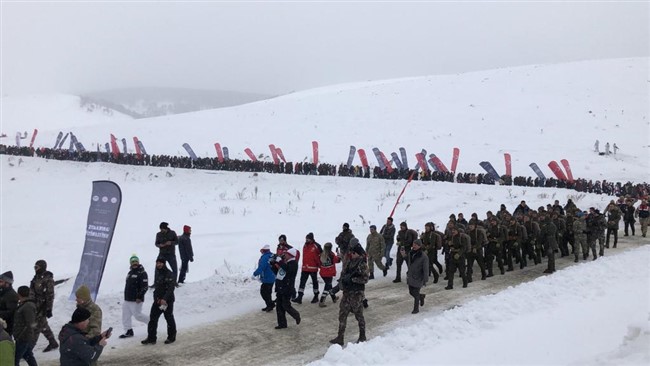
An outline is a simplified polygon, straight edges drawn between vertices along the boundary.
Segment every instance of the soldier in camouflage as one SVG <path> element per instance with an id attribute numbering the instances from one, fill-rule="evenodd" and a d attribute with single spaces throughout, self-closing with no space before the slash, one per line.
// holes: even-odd
<path id="1" fill-rule="evenodd" d="M 524 215 L 523 218 L 523 225 L 526 230 L 527 234 L 527 240 L 524 241 L 522 245 L 522 258 L 525 262 L 527 258 L 534 261 L 535 265 L 541 263 L 541 257 L 537 254 L 536 248 L 539 236 L 540 230 L 539 224 L 531 219 L 530 215 Z"/>
<path id="2" fill-rule="evenodd" d="M 557 235 L 557 228 L 552 220 L 551 215 L 547 213 L 539 216 L 543 219 L 540 231 L 540 238 L 543 243 L 546 250 L 548 264 L 547 269 L 543 272 L 549 274 L 555 272 L 555 251 L 558 250 Z"/>
<path id="3" fill-rule="evenodd" d="M 37 328 L 36 343 L 41 332 L 47 339 L 49 344 L 42 352 L 48 352 L 58 348 L 59 346 L 49 325 L 47 319 L 52 317 L 52 313 L 54 297 L 54 282 L 52 272 L 47 271 L 47 264 L 45 260 L 39 260 L 34 264 L 35 274 L 30 284 L 30 298 L 35 300 L 37 314 L 36 318 Z"/>
<path id="4" fill-rule="evenodd" d="M 520 246 L 527 238 L 527 234 L 524 227 L 517 222 L 515 217 L 508 217 L 508 225 L 506 228 L 506 238 L 504 245 L 506 252 L 506 262 L 508 266 L 507 271 L 513 271 L 513 256 L 520 265 L 520 269 L 525 268 L 525 260 L 521 256 L 521 251 Z"/>
<path id="5" fill-rule="evenodd" d="M 465 264 L 467 250 L 470 246 L 469 239 L 463 232 L 463 235 L 457 227 L 451 227 L 451 236 L 448 242 L 449 246 L 449 265 L 447 269 L 448 285 L 444 288 L 447 290 L 453 289 L 453 278 L 454 280 L 456 270 L 459 270 L 463 281 L 463 288 L 467 288 L 467 280 Z"/>
<path id="6" fill-rule="evenodd" d="M 587 233 L 586 218 L 583 211 L 579 211 L 575 214 L 576 216 L 573 222 L 573 230 L 575 242 L 575 248 L 574 255 L 575 257 L 574 262 L 578 261 L 580 250 L 583 255 L 583 260 L 587 259 L 589 253 L 587 243 L 587 238 L 586 231 Z"/>
<path id="7" fill-rule="evenodd" d="M 493 277 L 493 262 L 495 258 L 502 275 L 505 274 L 501 247 L 503 242 L 505 239 L 505 231 L 502 227 L 498 225 L 496 217 L 492 217 L 489 221 L 489 224 L 486 231 L 488 242 L 486 253 L 486 257 L 487 277 Z"/>
<path id="8" fill-rule="evenodd" d="M 378 233 L 375 225 L 370 225 L 370 233 L 367 237 L 366 242 L 366 251 L 368 255 L 369 279 L 374 279 L 374 265 L 376 264 L 379 269 L 383 271 L 383 276 L 386 277 L 388 269 L 382 264 L 381 260 L 384 255 L 385 247 L 385 243 L 384 239 L 382 235 Z"/>
<path id="9" fill-rule="evenodd" d="M 431 222 L 425 223 L 425 231 L 420 235 L 420 239 L 422 242 L 424 251 L 427 255 L 428 261 L 429 275 L 434 275 L 434 283 L 439 282 L 439 276 L 442 271 L 442 267 L 437 259 L 438 251 L 442 246 L 442 238 L 434 229 L 435 225 Z M 440 272 L 436 271 L 436 267 L 437 267 Z"/>
<path id="10" fill-rule="evenodd" d="M 476 226 L 475 222 L 470 221 L 468 234 L 470 238 L 471 250 L 467 254 L 467 279 L 468 283 L 472 283 L 473 266 L 475 260 L 479 266 L 481 273 L 481 280 L 486 280 L 486 275 L 483 251 L 483 247 L 487 245 L 487 236 L 485 232 L 482 228 Z"/>
<path id="11" fill-rule="evenodd" d="M 610 235 L 614 235 L 613 248 L 617 247 L 619 223 L 622 217 L 622 213 L 619 207 L 612 200 L 609 205 L 607 209 L 608 216 L 607 221 L 607 230 L 606 235 L 605 248 L 609 248 Z"/>

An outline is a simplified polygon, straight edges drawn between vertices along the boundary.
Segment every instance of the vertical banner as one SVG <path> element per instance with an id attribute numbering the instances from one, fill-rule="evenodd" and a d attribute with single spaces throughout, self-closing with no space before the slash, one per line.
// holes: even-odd
<path id="1" fill-rule="evenodd" d="M 122 138 L 121 140 L 123 145 L 123 150 L 122 150 L 124 154 L 127 154 L 127 142 L 126 138 Z"/>
<path id="2" fill-rule="evenodd" d="M 386 166 L 381 156 L 380 150 L 376 147 L 372 149 L 372 150 L 378 162 L 379 166 L 381 170 L 385 170 L 386 168 Z"/>
<path id="3" fill-rule="evenodd" d="M 277 154 L 284 163 L 286 163 L 287 162 L 285 158 L 281 149 L 276 147 L 276 152 Z"/>
<path id="4" fill-rule="evenodd" d="M 568 179 L 567 178 L 564 173 L 559 166 L 559 165 L 556 161 L 552 161 L 548 163 L 549 167 L 555 175 L 559 180 L 565 181 Z"/>
<path id="5" fill-rule="evenodd" d="M 416 163 L 413 169 L 415 169 L 417 172 L 420 168 L 420 166 L 419 162 L 416 161 Z M 420 153 L 424 156 L 426 157 L 427 155 L 427 151 L 424 149 L 422 149 Z M 431 155 L 433 155 L 432 153 Z"/>
<path id="6" fill-rule="evenodd" d="M 567 159 L 563 159 L 562 158 L 561 163 L 565 169 L 569 183 L 573 183 L 574 181 L 571 169 L 569 163 Z"/>
<path id="7" fill-rule="evenodd" d="M 347 169 L 348 168 L 352 165 L 356 151 L 356 147 L 352 145 L 350 147 L 349 154 L 346 165 Z"/>
<path id="8" fill-rule="evenodd" d="M 147 155 L 147 152 L 141 140 L 138 140 L 138 145 L 140 148 L 141 152 L 145 155 Z"/>
<path id="9" fill-rule="evenodd" d="M 103 274 L 122 200 L 121 190 L 117 184 L 111 181 L 94 181 L 92 191 L 86 227 L 85 242 L 81 258 L 80 266 L 69 299 L 73 301 L 76 297 L 75 292 L 82 285 L 86 285 L 90 290 L 92 299 L 96 300 Z"/>
<path id="10" fill-rule="evenodd" d="M 532 170 L 536 173 L 540 180 L 545 181 L 546 179 L 545 175 L 544 175 L 539 167 L 536 163 L 532 163 L 528 166 L 530 166 Z"/>
<path id="11" fill-rule="evenodd" d="M 319 156 L 319 151 L 318 142 L 316 141 L 312 141 L 313 159 L 313 164 L 317 166 L 318 166 Z"/>
<path id="12" fill-rule="evenodd" d="M 401 170 L 402 169 L 404 168 L 402 163 L 397 153 L 396 152 L 392 152 L 391 154 L 392 158 L 392 161 L 395 162 L 397 168 Z"/>
<path id="13" fill-rule="evenodd" d="M 500 177 L 492 165 L 492 164 L 486 161 L 482 161 L 484 162 L 480 162 L 479 164 L 487 173 L 491 175 L 496 182 L 500 181 Z"/>
<path id="14" fill-rule="evenodd" d="M 427 165 L 425 160 L 425 156 L 421 153 L 417 153 L 416 156 L 417 161 L 420 168 L 423 172 L 427 172 Z"/>
<path id="15" fill-rule="evenodd" d="M 405 149 L 404 147 L 400 147 L 399 149 L 401 157 L 401 161 L 404 168 L 404 169 L 408 169 L 409 166 L 407 158 L 407 154 Z M 426 152 L 424 155 L 426 156 Z"/>
<path id="16" fill-rule="evenodd" d="M 431 158 L 438 169 L 439 171 L 447 173 L 448 171 L 447 167 L 442 163 L 442 162 L 435 154 L 431 154 L 430 157 Z"/>
<path id="17" fill-rule="evenodd" d="M 222 149 L 223 151 L 225 161 L 226 160 L 230 160 L 229 157 L 229 150 L 228 148 L 224 146 Z"/>
<path id="18" fill-rule="evenodd" d="M 105 143 L 105 149 L 107 153 L 110 153 L 111 152 L 110 149 L 109 143 Z"/>
<path id="19" fill-rule="evenodd" d="M 392 173 L 394 169 L 392 167 L 390 163 L 386 157 L 383 152 L 380 151 L 379 153 L 382 160 L 385 166 L 388 173 Z"/>
<path id="20" fill-rule="evenodd" d="M 138 159 L 141 159 L 142 157 L 142 149 L 140 148 L 139 141 L 136 135 L 133 138 L 134 145 Z"/>
<path id="21" fill-rule="evenodd" d="M 63 132 L 61 130 L 57 136 L 55 144 L 53 148 L 53 149 L 57 149 L 58 146 L 61 141 L 61 140 L 63 136 Z"/>
<path id="22" fill-rule="evenodd" d="M 70 133 L 70 139 L 69 152 L 73 152 L 75 148 L 78 141 L 77 142 L 76 136 L 72 133 Z"/>
<path id="23" fill-rule="evenodd" d="M 256 162 L 258 161 L 256 156 L 255 156 L 250 148 L 247 148 L 244 150 L 247 155 L 248 155 L 251 160 Z"/>
<path id="24" fill-rule="evenodd" d="M 224 162 L 224 158 L 223 154 L 222 149 L 219 143 L 216 143 L 214 144 L 217 155 L 218 161 L 219 163 L 223 163 Z"/>
<path id="25" fill-rule="evenodd" d="M 367 156 L 364 149 L 359 149 L 358 152 L 361 162 L 363 167 L 367 169 L 369 168 L 368 159 L 367 161 Z"/>
<path id="26" fill-rule="evenodd" d="M 33 132 L 29 147 L 32 148 L 34 144 L 36 137 L 38 133 L 38 129 L 34 129 L 34 132 Z"/>
<path id="27" fill-rule="evenodd" d="M 506 170 L 506 176 L 512 177 L 511 162 L 511 155 L 508 153 L 504 153 L 505 164 Z"/>
<path id="28" fill-rule="evenodd" d="M 274 144 L 270 144 L 269 147 L 273 161 L 275 165 L 279 165 L 279 158 L 277 153 L 276 148 Z"/>
<path id="29" fill-rule="evenodd" d="M 115 136 L 112 134 L 110 135 L 111 139 L 111 147 L 114 158 L 116 158 L 119 156 L 120 152 L 117 144 L 117 140 Z"/>
<path id="30" fill-rule="evenodd" d="M 60 143 L 57 148 L 60 149 L 62 149 L 63 145 L 67 139 L 70 133 L 66 133 L 62 140 L 61 139 Z"/>
<path id="31" fill-rule="evenodd" d="M 190 156 L 192 161 L 194 161 L 198 159 L 197 155 L 195 154 L 193 150 L 188 143 L 184 143 L 182 146 L 187 152 Z"/>
<path id="32" fill-rule="evenodd" d="M 460 152 L 459 148 L 455 147 L 454 149 L 453 147 L 453 154 L 452 158 L 451 171 L 455 174 L 459 158 Z"/>
<path id="33" fill-rule="evenodd" d="M 438 167 L 436 165 L 434 161 L 435 154 L 430 154 L 429 157 L 429 159 L 427 160 L 432 168 L 435 172 L 439 172 L 440 171 Z"/>

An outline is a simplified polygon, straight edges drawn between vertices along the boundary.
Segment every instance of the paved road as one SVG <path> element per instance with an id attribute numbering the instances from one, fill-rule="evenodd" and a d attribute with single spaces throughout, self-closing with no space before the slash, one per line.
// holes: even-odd
<path id="1" fill-rule="evenodd" d="M 100 360 L 100 365 L 218 365 L 303 364 L 322 357 L 330 345 L 327 341 L 336 335 L 338 323 L 338 306 L 328 302 L 327 308 L 320 308 L 315 304 L 309 303 L 311 296 L 307 296 L 307 302 L 296 306 L 302 316 L 302 323 L 297 327 L 289 316 L 289 329 L 275 330 L 276 321 L 275 313 L 252 313 L 189 331 L 179 333 L 176 344 L 168 345 L 143 346 L 139 344 L 139 338 L 135 338 L 132 346 L 106 349 Z M 543 275 L 544 263 L 489 278 L 484 281 L 476 280 L 463 290 L 461 279 L 455 280 L 455 290 L 446 291 L 442 280 L 437 284 L 430 283 L 423 292 L 427 294 L 425 305 L 419 315 L 411 315 L 412 301 L 405 283 L 393 284 L 394 272 L 390 271 L 388 277 L 370 281 L 365 293 L 371 305 L 365 312 L 368 337 L 380 335 L 401 324 L 408 324 L 431 312 L 438 313 L 462 304 L 479 296 L 496 293 L 508 287 L 532 280 Z M 618 249 L 606 249 L 606 255 L 614 255 L 627 249 L 650 243 L 648 239 L 637 236 L 620 238 Z M 351 314 L 348 323 L 346 341 L 355 341 L 358 334 L 356 322 Z M 556 263 L 558 271 L 574 264 L 573 256 L 557 259 Z M 164 320 L 161 319 L 160 329 L 164 337 Z"/>

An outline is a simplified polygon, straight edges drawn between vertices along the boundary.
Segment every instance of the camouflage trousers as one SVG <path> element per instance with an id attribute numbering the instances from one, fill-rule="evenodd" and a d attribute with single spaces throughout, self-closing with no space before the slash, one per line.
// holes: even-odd
<path id="1" fill-rule="evenodd" d="M 588 253 L 587 240 L 586 235 L 574 235 L 574 258 L 579 259 L 580 253 L 581 251 L 583 255 Z"/>
<path id="2" fill-rule="evenodd" d="M 376 264 L 378 268 L 383 271 L 385 268 L 381 261 L 382 257 L 382 254 L 370 251 L 368 253 L 368 262 L 369 272 L 370 274 L 374 274 L 374 267 Z"/>
<path id="3" fill-rule="evenodd" d="M 648 227 L 650 223 L 650 218 L 640 218 L 640 220 L 639 220 L 641 228 L 642 236 L 645 237 L 647 236 Z"/>
<path id="4" fill-rule="evenodd" d="M 45 315 L 38 311 L 36 319 L 36 344 L 41 333 L 44 335 L 50 344 L 56 343 L 56 339 L 48 323 L 48 319 Z"/>
<path id="5" fill-rule="evenodd" d="M 588 248 L 591 249 L 593 256 L 594 259 L 597 258 L 596 243 L 596 241 L 599 239 L 595 236 L 588 236 L 587 241 Z M 589 250 L 588 249 L 586 253 L 588 254 Z M 583 256 L 584 258 L 584 253 Z"/>
<path id="6" fill-rule="evenodd" d="M 603 230 L 599 232 L 598 239 L 599 249 L 601 257 L 603 254 L 604 256 L 604 252 L 606 240 L 605 230 Z"/>
<path id="7" fill-rule="evenodd" d="M 340 300 L 339 315 L 339 328 L 338 333 L 341 337 L 345 332 L 347 323 L 347 319 L 350 312 L 354 314 L 359 326 L 360 333 L 365 331 L 365 319 L 363 313 L 363 301 L 365 297 L 364 291 L 345 291 L 344 289 L 342 299 Z"/>

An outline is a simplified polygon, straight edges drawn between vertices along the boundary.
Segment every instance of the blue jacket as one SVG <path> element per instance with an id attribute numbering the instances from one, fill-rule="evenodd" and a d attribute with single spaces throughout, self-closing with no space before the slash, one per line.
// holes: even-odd
<path id="1" fill-rule="evenodd" d="M 270 251 L 262 254 L 259 260 L 258 267 L 252 276 L 260 276 L 261 282 L 267 284 L 271 284 L 275 282 L 275 275 L 270 265 L 269 261 L 272 255 Z"/>

